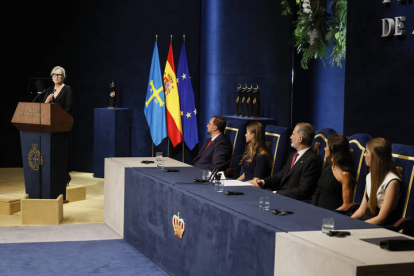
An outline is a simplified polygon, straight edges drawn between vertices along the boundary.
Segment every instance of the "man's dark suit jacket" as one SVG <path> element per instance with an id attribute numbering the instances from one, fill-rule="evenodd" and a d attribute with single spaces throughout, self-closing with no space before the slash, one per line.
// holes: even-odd
<path id="1" fill-rule="evenodd" d="M 267 189 L 276 190 L 278 194 L 279 194 L 291 197 L 296 197 L 300 199 L 306 199 L 311 197 L 315 191 L 317 186 L 317 183 L 321 173 L 321 161 L 315 152 L 311 149 L 308 149 L 296 162 L 294 166 L 290 169 L 292 159 L 295 153 L 292 153 L 289 157 L 283 169 L 275 175 L 264 179 L 265 183 L 263 188 Z"/>
<path id="2" fill-rule="evenodd" d="M 217 138 L 213 140 L 211 144 L 205 149 L 209 142 L 210 142 L 211 138 L 207 139 L 202 146 L 199 153 L 195 158 L 192 165 L 196 167 L 201 169 L 212 170 L 215 166 L 231 159 L 232 151 L 232 147 L 230 139 L 224 134 L 220 134 Z"/>

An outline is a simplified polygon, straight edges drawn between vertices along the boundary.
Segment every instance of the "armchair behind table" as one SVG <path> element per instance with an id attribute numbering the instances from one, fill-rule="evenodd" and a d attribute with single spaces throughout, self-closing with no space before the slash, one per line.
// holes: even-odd
<path id="1" fill-rule="evenodd" d="M 326 163 L 326 160 L 324 150 L 328 137 L 332 134 L 337 133 L 334 129 L 328 128 L 323 128 L 323 129 L 316 131 L 312 146 L 313 150 L 320 156 L 322 163 L 322 168 L 324 168 Z"/>
<path id="2" fill-rule="evenodd" d="M 396 165 L 402 176 L 403 186 L 403 191 L 397 208 L 401 211 L 401 218 L 398 222 L 391 226 L 384 226 L 384 227 L 394 231 L 398 231 L 403 230 L 403 233 L 414 237 L 414 192 L 413 188 L 414 170 L 414 146 L 405 145 L 399 144 L 393 144 L 392 147 L 394 164 Z"/>
<path id="3" fill-rule="evenodd" d="M 244 153 L 246 145 L 245 133 L 246 131 L 246 122 L 241 122 L 229 120 L 226 126 L 225 133 L 230 139 L 232 143 L 232 160 L 229 168 L 225 172 L 226 177 L 238 177 L 240 174 L 240 166 L 237 164 L 240 162 L 240 158 L 234 159 L 235 157 L 240 155 Z"/>
<path id="4" fill-rule="evenodd" d="M 291 129 L 289 128 L 270 125 L 267 125 L 265 128 L 266 143 L 272 155 L 273 169 L 272 167 L 271 175 L 280 171 L 283 167 L 286 161 L 287 156 L 290 148 L 290 141 L 289 136 L 290 138 Z"/>
<path id="5" fill-rule="evenodd" d="M 354 186 L 353 191 L 352 203 L 348 205 L 342 213 L 350 215 L 356 211 L 362 201 L 364 195 L 366 179 L 366 175 L 368 174 L 368 169 L 365 162 L 364 158 L 365 148 L 368 141 L 372 139 L 370 135 L 363 133 L 359 133 L 348 137 L 349 142 L 353 158 L 355 169 L 355 175 L 356 181 Z"/>

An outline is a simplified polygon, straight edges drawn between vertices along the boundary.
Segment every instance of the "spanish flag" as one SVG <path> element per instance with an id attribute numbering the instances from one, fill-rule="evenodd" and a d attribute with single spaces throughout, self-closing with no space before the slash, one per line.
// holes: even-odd
<path id="1" fill-rule="evenodd" d="M 164 73 L 163 81 L 164 85 L 165 95 L 166 107 L 167 129 L 168 135 L 174 147 L 178 144 L 183 141 L 182 127 L 181 118 L 180 103 L 178 89 L 177 81 L 175 71 L 173 54 L 172 45 L 172 41 L 170 41 L 169 51 Z"/>

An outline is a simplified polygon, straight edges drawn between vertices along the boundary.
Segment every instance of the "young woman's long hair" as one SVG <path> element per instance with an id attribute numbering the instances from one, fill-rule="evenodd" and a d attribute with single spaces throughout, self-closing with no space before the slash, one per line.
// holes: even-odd
<path id="1" fill-rule="evenodd" d="M 253 161 L 259 153 L 264 154 L 268 156 L 269 160 L 271 160 L 271 155 L 270 151 L 266 145 L 265 134 L 264 128 L 261 123 L 257 122 L 254 122 L 247 125 L 247 131 L 253 134 L 254 134 L 254 138 L 250 141 L 247 147 L 247 151 L 245 155 L 243 156 L 239 164 L 241 166 L 247 157 L 247 162 L 249 164 L 253 162 Z"/>
<path id="2" fill-rule="evenodd" d="M 370 166 L 371 180 L 371 189 L 369 197 L 368 205 L 372 213 L 375 214 L 376 210 L 377 202 L 377 192 L 379 187 L 384 180 L 388 172 L 392 172 L 401 178 L 401 176 L 392 160 L 392 151 L 391 144 L 386 139 L 382 138 L 374 138 L 367 143 L 366 146 L 371 152 L 371 162 Z"/>
<path id="3" fill-rule="evenodd" d="M 337 133 L 331 134 L 328 138 L 328 146 L 330 151 L 330 155 L 327 160 L 333 163 L 331 165 L 339 167 L 343 171 L 350 173 L 353 181 L 355 181 L 355 168 L 353 159 L 348 139 L 345 135 Z"/>

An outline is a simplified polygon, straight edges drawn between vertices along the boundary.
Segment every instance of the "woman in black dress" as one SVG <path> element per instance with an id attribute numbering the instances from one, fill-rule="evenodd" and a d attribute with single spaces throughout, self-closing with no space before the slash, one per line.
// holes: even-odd
<path id="1" fill-rule="evenodd" d="M 74 102 L 73 94 L 71 87 L 63 83 L 65 78 L 66 78 L 65 69 L 57 65 L 51 72 L 52 81 L 54 82 L 54 86 L 48 88 L 45 94 L 44 99 L 44 103 L 55 103 L 58 105 L 68 113 L 71 114 L 73 108 Z"/>
<path id="2" fill-rule="evenodd" d="M 265 137 L 264 128 L 261 123 L 255 122 L 251 123 L 247 126 L 245 137 L 248 144 L 246 154 L 242 158 L 239 164 L 242 168 L 243 173 L 241 175 L 237 180 L 242 181 L 246 181 L 252 183 L 256 180 L 262 179 L 266 177 L 270 176 L 272 166 L 271 157 L 270 151 L 266 145 Z"/>
<path id="3" fill-rule="evenodd" d="M 341 210 L 343 209 L 352 202 L 352 194 L 355 175 L 355 170 L 352 155 L 350 148 L 348 139 L 344 135 L 336 133 L 329 136 L 325 148 L 325 157 L 329 163 L 328 167 L 324 169 L 318 183 L 316 191 L 312 199 L 312 204 L 326 209 L 335 210 Z"/>
<path id="4" fill-rule="evenodd" d="M 54 103 L 58 105 L 63 109 L 69 114 L 71 115 L 74 103 L 74 98 L 73 93 L 71 87 L 63 83 L 66 77 L 65 69 L 59 66 L 52 68 L 51 75 L 54 86 L 47 89 L 43 100 L 44 103 Z M 72 148 L 72 131 L 66 133 L 62 133 L 68 140 L 68 146 L 67 179 L 66 183 L 69 184 L 71 178 L 69 173 L 71 170 L 71 162 L 72 154 L 71 156 Z"/>

